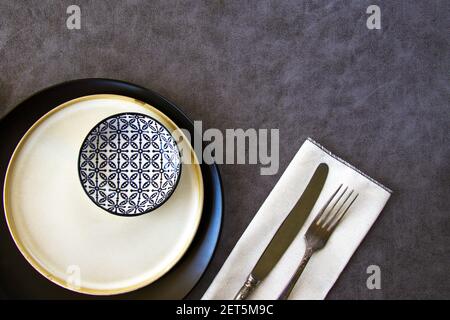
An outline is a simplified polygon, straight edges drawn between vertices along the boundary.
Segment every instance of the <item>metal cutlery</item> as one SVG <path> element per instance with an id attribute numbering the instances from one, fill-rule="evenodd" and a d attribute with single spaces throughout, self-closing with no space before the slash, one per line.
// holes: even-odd
<path id="1" fill-rule="evenodd" d="M 291 243 L 295 238 L 309 215 L 322 189 L 328 174 L 328 167 L 325 163 L 321 163 L 317 168 L 314 173 L 305 190 L 293 208 L 280 226 L 256 264 L 242 287 L 236 295 L 234 300 L 243 300 L 247 298 L 264 278 L 267 276 L 277 263 Z"/>
<path id="2" fill-rule="evenodd" d="M 297 269 L 280 295 L 279 295 L 278 300 L 283 300 L 288 298 L 297 281 L 305 268 L 309 260 L 314 253 L 324 247 L 333 232 L 342 219 L 356 199 L 359 194 L 354 195 L 354 189 L 347 193 L 348 187 L 339 193 L 342 187 L 342 183 L 323 207 L 307 230 L 305 235 L 306 249 L 303 257 Z M 339 192 L 338 196 L 329 209 L 328 207 Z"/>

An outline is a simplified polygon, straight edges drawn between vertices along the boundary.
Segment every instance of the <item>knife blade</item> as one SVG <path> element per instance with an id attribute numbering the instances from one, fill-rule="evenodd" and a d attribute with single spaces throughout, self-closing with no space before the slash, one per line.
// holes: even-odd
<path id="1" fill-rule="evenodd" d="M 261 256 L 251 272 L 248 276 L 246 281 L 234 298 L 236 300 L 244 300 L 252 293 L 263 279 L 267 276 L 277 263 L 297 235 L 310 213 L 323 187 L 327 177 L 329 168 L 327 164 L 321 163 L 316 169 L 306 188 L 295 205 L 280 226 Z"/>

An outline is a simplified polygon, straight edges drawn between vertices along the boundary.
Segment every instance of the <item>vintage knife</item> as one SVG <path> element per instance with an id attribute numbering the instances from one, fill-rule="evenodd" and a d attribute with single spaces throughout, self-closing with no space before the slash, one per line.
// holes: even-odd
<path id="1" fill-rule="evenodd" d="M 297 235 L 312 209 L 322 189 L 328 174 L 328 167 L 325 163 L 321 163 L 316 169 L 305 190 L 291 211 L 280 226 L 256 264 L 242 287 L 236 295 L 234 300 L 243 300 L 247 298 L 259 284 L 271 271 Z"/>

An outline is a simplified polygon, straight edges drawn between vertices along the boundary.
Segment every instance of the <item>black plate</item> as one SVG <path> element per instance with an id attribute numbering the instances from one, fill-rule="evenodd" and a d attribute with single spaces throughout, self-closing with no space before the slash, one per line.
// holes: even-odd
<path id="1" fill-rule="evenodd" d="M 55 107 L 67 101 L 83 96 L 95 94 L 116 94 L 131 97 L 147 103 L 160 110 L 170 118 L 181 128 L 189 129 L 192 138 L 194 135 L 193 124 L 185 114 L 173 104 L 157 94 L 147 89 L 129 83 L 106 79 L 81 79 L 60 84 L 41 91 L 21 103 L 0 121 L 0 133 L 2 149 L 0 156 L 1 186 L 3 186 L 5 174 L 10 157 L 20 139 L 30 127 L 34 123 L 43 115 Z M 201 169 L 204 182 L 204 204 L 202 218 L 197 232 L 191 245 L 181 260 L 166 274 L 155 282 L 143 288 L 132 292 L 107 297 L 115 299 L 181 299 L 185 297 L 200 279 L 213 255 L 218 239 L 221 227 L 223 204 L 222 188 L 219 171 L 216 165 L 207 165 L 203 163 Z M 54 284 L 39 274 L 25 259 L 15 245 L 7 227 L 4 216 L 0 221 L 0 295 L 5 298 L 28 299 L 98 299 L 99 297 L 76 293 Z M 1 205 L 2 211 L 4 211 L 2 200 Z"/>

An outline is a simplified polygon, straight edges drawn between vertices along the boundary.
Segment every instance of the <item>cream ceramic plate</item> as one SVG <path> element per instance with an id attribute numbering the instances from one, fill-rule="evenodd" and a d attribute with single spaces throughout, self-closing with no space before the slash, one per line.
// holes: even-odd
<path id="1" fill-rule="evenodd" d="M 18 247 L 27 260 L 43 275 L 59 285 L 78 292 L 103 295 L 127 292 L 149 284 L 165 274 L 183 255 L 192 241 L 200 221 L 203 204 L 203 183 L 199 164 L 184 164 L 178 185 L 168 201 L 152 212 L 133 217 L 117 216 L 104 211 L 88 198 L 80 183 L 77 163 L 81 145 L 91 129 L 102 120 L 115 114 L 126 112 L 134 112 L 148 115 L 157 120 L 172 132 L 177 128 L 173 122 L 158 110 L 149 105 L 131 98 L 114 95 L 93 95 L 70 101 L 54 109 L 37 121 L 21 140 L 12 157 L 7 171 L 4 188 L 4 204 L 6 217 L 10 231 Z M 179 146 L 181 150 L 188 150 L 195 156 L 191 146 L 184 140 Z"/>

